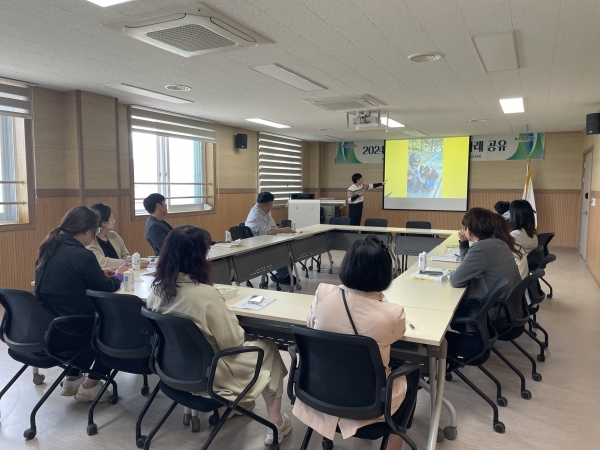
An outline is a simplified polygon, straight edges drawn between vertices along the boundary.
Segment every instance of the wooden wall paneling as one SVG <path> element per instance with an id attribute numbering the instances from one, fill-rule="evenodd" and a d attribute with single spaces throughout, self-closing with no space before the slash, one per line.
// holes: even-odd
<path id="1" fill-rule="evenodd" d="M 597 206 L 590 206 L 588 232 L 587 257 L 586 263 L 589 270 L 597 284 L 600 288 L 600 191 L 593 191 L 591 193 L 592 197 L 597 199 Z"/>
<path id="2" fill-rule="evenodd" d="M 256 188 L 258 185 L 258 133 L 254 131 L 219 124 L 218 129 L 218 142 L 217 146 L 219 173 L 219 186 L 222 188 Z M 239 133 L 248 134 L 248 149 L 235 149 L 235 135 Z"/>

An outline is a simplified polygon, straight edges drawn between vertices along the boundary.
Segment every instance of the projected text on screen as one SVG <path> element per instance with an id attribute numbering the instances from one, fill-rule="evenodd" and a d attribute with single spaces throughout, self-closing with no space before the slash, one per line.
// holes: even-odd
<path id="1" fill-rule="evenodd" d="M 384 187 L 384 209 L 440 210 L 447 211 L 467 211 L 467 198 L 470 137 L 453 137 L 451 138 L 435 138 L 404 140 L 387 140 L 384 161 L 384 179 L 389 180 Z"/>

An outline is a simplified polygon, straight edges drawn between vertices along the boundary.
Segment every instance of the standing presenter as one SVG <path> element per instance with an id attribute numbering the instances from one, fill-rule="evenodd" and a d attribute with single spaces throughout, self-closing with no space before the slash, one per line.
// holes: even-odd
<path id="1" fill-rule="evenodd" d="M 362 176 L 359 172 L 352 175 L 352 180 L 353 184 L 349 187 L 347 192 L 349 207 L 349 217 L 352 225 L 360 226 L 362 217 L 363 203 L 365 192 L 369 189 L 373 189 L 385 185 L 387 180 L 381 183 L 377 183 L 364 185 Z"/>

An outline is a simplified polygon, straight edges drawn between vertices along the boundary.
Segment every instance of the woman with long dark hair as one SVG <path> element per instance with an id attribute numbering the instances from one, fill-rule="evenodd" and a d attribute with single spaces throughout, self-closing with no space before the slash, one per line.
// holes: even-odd
<path id="1" fill-rule="evenodd" d="M 160 256 L 152 286 L 152 291 L 147 300 L 147 307 L 161 314 L 183 315 L 194 321 L 213 349 L 215 353 L 228 348 L 248 345 L 261 347 L 264 351 L 264 357 L 259 377 L 253 388 L 239 403 L 244 408 L 253 409 L 255 399 L 261 392 L 266 404 L 269 420 L 279 428 L 279 444 L 285 435 L 291 433 L 291 422 L 289 416 L 281 411 L 281 405 L 283 390 L 283 378 L 288 374 L 275 342 L 265 340 L 245 341 L 245 333 L 239 324 L 236 315 L 228 309 L 224 298 L 212 285 L 212 275 L 211 266 L 206 258 L 211 242 L 209 233 L 198 227 L 191 225 L 184 225 L 171 230 L 161 248 Z M 215 391 L 232 402 L 244 389 L 254 376 L 256 361 L 256 353 L 244 353 L 219 360 L 214 385 Z M 265 439 L 265 444 L 270 445 L 273 441 L 273 431 L 269 430 Z"/>
<path id="2" fill-rule="evenodd" d="M 535 249 L 539 245 L 537 237 L 534 211 L 530 203 L 526 200 L 516 200 L 511 202 L 509 210 L 510 214 L 510 219 L 509 223 L 511 231 L 510 233 L 518 244 L 525 250 L 526 254 Z"/>
<path id="3" fill-rule="evenodd" d="M 513 254 L 516 263 L 520 273 L 521 279 L 525 279 L 529 274 L 529 270 L 528 263 L 525 252 L 521 245 L 517 243 L 515 239 L 510 233 L 508 224 L 502 215 L 496 214 L 494 217 L 495 222 L 494 235 L 495 238 L 505 242 Z"/>
<path id="4" fill-rule="evenodd" d="M 73 315 L 83 315 L 94 316 L 94 309 L 86 294 L 87 289 L 109 292 L 113 292 L 120 288 L 124 272 L 131 266 L 126 264 L 115 270 L 101 268 L 93 253 L 85 248 L 95 237 L 99 224 L 99 218 L 96 212 L 84 206 L 79 206 L 69 210 L 62 220 L 59 226 L 50 232 L 40 246 L 36 264 L 35 285 L 35 295 L 43 307 L 54 317 Z M 96 363 L 85 381 L 79 369 L 72 369 L 63 383 L 62 396 L 74 396 L 78 401 L 87 402 L 93 400 L 102 387 L 97 375 L 108 375 L 110 369 L 100 364 Z M 87 331 L 79 326 L 73 325 L 70 329 L 60 328 L 65 335 L 62 343 L 55 343 L 67 352 L 71 351 L 76 352 L 84 347 L 76 338 L 69 338 L 68 333 L 79 337 Z M 89 367 L 95 358 L 95 353 L 91 347 L 84 352 L 81 365 Z M 105 394 L 100 401 L 106 401 L 109 394 Z"/>

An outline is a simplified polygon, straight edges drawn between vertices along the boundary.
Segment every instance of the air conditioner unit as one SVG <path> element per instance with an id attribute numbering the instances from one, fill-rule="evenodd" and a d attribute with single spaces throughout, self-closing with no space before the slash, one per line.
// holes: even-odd
<path id="1" fill-rule="evenodd" d="M 329 98 L 309 99 L 302 100 L 302 101 L 329 111 L 353 111 L 365 109 L 371 109 L 379 107 L 380 103 L 368 96 L 364 95 L 362 96 L 334 97 Z"/>
<path id="2" fill-rule="evenodd" d="M 209 53 L 226 51 L 272 43 L 273 42 L 249 29 L 223 14 L 199 2 L 197 5 L 175 7 L 162 10 L 149 14 L 103 25 L 108 28 L 122 33 L 133 38 L 182 56 L 187 57 L 195 56 Z"/>

